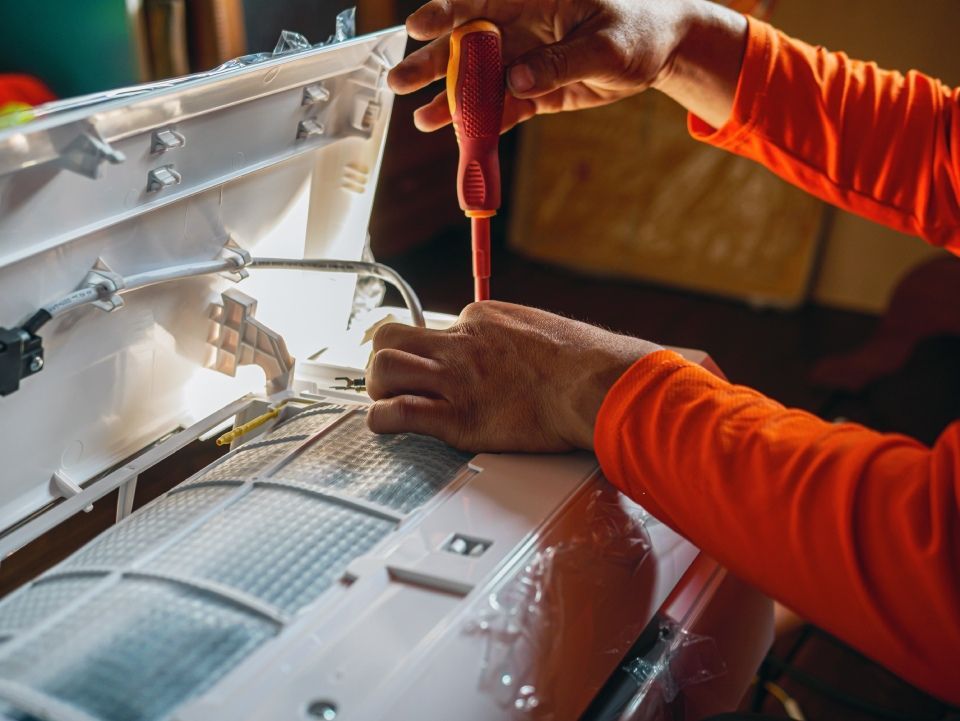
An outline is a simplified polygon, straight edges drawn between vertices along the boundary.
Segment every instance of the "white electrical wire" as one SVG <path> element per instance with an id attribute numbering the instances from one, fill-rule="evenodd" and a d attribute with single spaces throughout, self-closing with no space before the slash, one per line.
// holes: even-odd
<path id="1" fill-rule="evenodd" d="M 101 293 L 97 286 L 86 286 L 53 303 L 44 306 L 41 310 L 46 311 L 51 318 L 62 315 L 75 308 L 91 303 L 95 302 L 100 299 Z"/>
<path id="2" fill-rule="evenodd" d="M 35 332 L 43 323 L 79 307 L 97 302 L 115 294 L 121 294 L 160 283 L 224 272 L 235 272 L 245 268 L 301 270 L 368 275 L 388 282 L 398 289 L 410 312 L 414 324 L 420 327 L 426 327 L 421 302 L 409 284 L 393 269 L 380 263 L 323 259 L 301 259 L 257 258 L 245 264 L 241 257 L 232 258 L 208 261 L 157 269 L 136 274 L 120 279 L 115 290 L 108 280 L 87 285 L 52 303 L 43 306 L 35 318 L 45 312 L 47 317 L 36 322 L 29 321 L 31 332 Z"/>
<path id="3" fill-rule="evenodd" d="M 388 266 L 374 262 L 319 259 L 254 258 L 247 267 L 253 269 L 270 269 L 307 270 L 325 272 L 347 273 L 372 276 L 391 284 L 399 291 L 410 313 L 413 324 L 422 328 L 426 325 L 421 302 L 412 287 L 394 270 Z"/>
<path id="4" fill-rule="evenodd" d="M 179 279 L 218 273 L 236 271 L 243 267 L 243 263 L 239 262 L 239 259 L 224 259 L 159 269 L 128 276 L 124 280 L 127 289 L 137 289 L 161 283 Z"/>
<path id="5" fill-rule="evenodd" d="M 244 264 L 237 258 L 201 262 L 152 270 L 122 278 L 117 284 L 121 287 L 111 288 L 111 283 L 106 279 L 101 283 L 94 282 L 79 289 L 53 303 L 43 306 L 41 310 L 49 314 L 51 319 L 62 315 L 76 308 L 93 303 L 115 294 L 124 294 L 130 291 L 164 282 L 222 272 L 240 271 Z"/>

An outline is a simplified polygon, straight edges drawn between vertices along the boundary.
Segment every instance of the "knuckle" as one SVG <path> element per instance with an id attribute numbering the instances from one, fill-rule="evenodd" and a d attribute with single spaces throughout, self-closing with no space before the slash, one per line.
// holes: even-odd
<path id="1" fill-rule="evenodd" d="M 597 34 L 594 40 L 594 50 L 605 63 L 619 67 L 623 64 L 627 54 L 622 41 L 612 33 L 602 32 Z"/>
<path id="2" fill-rule="evenodd" d="M 562 48 L 551 46 L 544 48 L 541 54 L 541 58 L 547 72 L 549 72 L 555 79 L 560 80 L 567 77 L 569 69 L 569 61 L 566 53 Z"/>
<path id="3" fill-rule="evenodd" d="M 394 400 L 396 414 L 400 427 L 407 428 L 411 425 L 418 415 L 418 406 L 412 397 L 406 396 L 402 396 Z"/>
<path id="4" fill-rule="evenodd" d="M 384 407 L 382 403 L 376 402 L 370 406 L 367 412 L 366 419 L 367 425 L 370 430 L 375 433 L 382 433 L 384 428 L 383 417 L 383 413 Z"/>
<path id="5" fill-rule="evenodd" d="M 484 302 L 473 302 L 465 306 L 460 315 L 461 320 L 469 320 L 472 318 L 480 316 L 484 311 Z"/>
<path id="6" fill-rule="evenodd" d="M 399 359 L 398 356 L 399 352 L 392 349 L 386 349 L 375 352 L 366 370 L 367 392 L 374 400 L 378 400 L 389 395 L 390 388 L 392 380 L 391 376 L 395 374 Z"/>
<path id="7" fill-rule="evenodd" d="M 388 348 L 396 344 L 397 330 L 400 324 L 394 323 L 387 323 L 377 328 L 373 335 L 372 342 L 374 351 L 377 351 Z"/>
<path id="8" fill-rule="evenodd" d="M 454 408 L 452 421 L 447 427 L 446 432 L 448 437 L 445 439 L 448 444 L 462 450 L 468 449 L 473 443 L 475 435 L 480 427 L 478 413 L 475 405 L 471 399 L 465 399 Z"/>
<path id="9" fill-rule="evenodd" d="M 373 377 L 379 379 L 389 375 L 396 367 L 396 357 L 397 351 L 391 348 L 386 348 L 375 351 L 370 365 L 368 374 Z"/>

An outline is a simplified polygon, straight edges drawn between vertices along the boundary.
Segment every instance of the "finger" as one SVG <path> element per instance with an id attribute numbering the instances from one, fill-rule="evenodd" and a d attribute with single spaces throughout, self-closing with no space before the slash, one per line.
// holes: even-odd
<path id="1" fill-rule="evenodd" d="M 427 358 L 435 357 L 437 350 L 445 342 L 447 334 L 443 331 L 414 327 L 399 323 L 389 323 L 378 328 L 374 335 L 372 345 L 374 353 L 389 348 L 403 351 Z"/>
<path id="2" fill-rule="evenodd" d="M 367 411 L 367 425 L 374 433 L 397 433 L 408 432 L 429 435 L 445 441 L 451 439 L 451 434 L 453 416 L 452 409 L 447 401 L 412 395 L 404 395 L 377 401 Z"/>
<path id="3" fill-rule="evenodd" d="M 432 132 L 452 123 L 446 91 L 444 90 L 428 103 L 415 111 L 413 117 L 414 123 L 417 128 L 424 132 Z"/>
<path id="4" fill-rule="evenodd" d="M 552 44 L 541 46 L 517 58 L 507 70 L 508 87 L 514 96 L 520 98 L 533 98 L 544 95 L 564 86 L 587 79 L 608 78 L 613 74 L 610 47 L 608 43 L 595 33 L 571 38 Z"/>
<path id="5" fill-rule="evenodd" d="M 451 117 L 446 92 L 443 91 L 427 104 L 417 109 L 414 113 L 414 122 L 416 127 L 423 132 L 432 132 L 451 124 Z M 521 122 L 525 121 L 537 114 L 537 103 L 529 99 L 518 99 L 507 93 L 505 100 L 501 132 L 505 132 Z"/>
<path id="6" fill-rule="evenodd" d="M 442 368 L 437 361 L 395 349 L 389 348 L 375 352 L 365 374 L 366 388 L 369 395 L 375 400 L 409 394 L 438 398 L 442 395 L 441 390 Z"/>
<path id="7" fill-rule="evenodd" d="M 505 132 L 518 124 L 527 120 L 537 114 L 537 105 L 535 101 L 528 99 L 519 99 L 508 93 L 505 99 L 502 126 L 501 132 Z"/>
<path id="8" fill-rule="evenodd" d="M 424 46 L 413 52 L 392 69 L 388 75 L 388 81 L 392 89 L 399 94 L 410 94 L 445 76 L 450 52 L 449 37 L 445 35 Z"/>
<path id="9" fill-rule="evenodd" d="M 449 32 L 455 27 L 467 21 L 481 17 L 500 24 L 506 23 L 518 18 L 523 9 L 524 2 L 501 2 L 491 3 L 487 0 L 430 0 L 407 18 L 406 26 L 408 33 L 417 40 L 429 40 Z"/>

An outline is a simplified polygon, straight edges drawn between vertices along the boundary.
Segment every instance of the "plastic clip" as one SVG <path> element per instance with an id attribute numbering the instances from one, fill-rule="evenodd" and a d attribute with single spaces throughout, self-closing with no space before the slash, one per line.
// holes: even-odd
<path id="1" fill-rule="evenodd" d="M 118 291 L 125 289 L 125 282 L 123 277 L 112 270 L 102 258 L 98 258 L 96 263 L 86 276 L 82 284 L 84 286 L 93 287 L 97 290 L 99 299 L 91 304 L 107 312 L 112 312 L 122 307 L 124 302 Z"/>

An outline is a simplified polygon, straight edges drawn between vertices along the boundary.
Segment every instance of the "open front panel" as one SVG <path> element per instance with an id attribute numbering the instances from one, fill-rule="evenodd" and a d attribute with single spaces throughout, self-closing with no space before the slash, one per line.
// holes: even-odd
<path id="1" fill-rule="evenodd" d="M 348 324 L 356 282 L 353 276 L 255 269 L 234 288 L 242 273 L 226 278 L 212 272 L 188 279 L 173 271 L 244 259 L 238 248 L 255 257 L 361 259 L 394 95 L 386 84 L 387 70 L 402 57 L 407 36 L 400 28 L 335 45 L 306 51 L 55 114 L 0 133 L 0 329 L 17 329 L 40 310 L 82 289 L 99 303 L 72 307 L 35 330 L 43 362 L 20 364 L 18 346 L 7 343 L 6 369 L 37 368 L 0 401 L 0 452 L 6 460 L 0 491 L 0 532 L 84 488 L 90 503 L 110 491 L 93 488 L 104 474 L 178 429 L 186 428 L 268 382 L 285 385 L 284 369 L 243 367 L 233 376 L 235 358 L 223 353 L 225 336 L 248 362 L 254 340 L 281 336 L 290 356 L 301 362 L 339 338 Z M 244 306 L 246 325 L 225 327 L 221 320 L 230 316 L 223 293 L 233 290 L 254 300 Z M 146 286 L 134 281 L 171 277 L 180 278 Z"/>
<path id="2" fill-rule="evenodd" d="M 363 408 L 319 402 L 267 434 L 247 444 L 113 528 L 35 581 L 0 603 L 0 701 L 9 704 L 12 718 L 99 719 L 114 721 L 154 721 L 167 718 L 186 701 L 201 693 L 273 637 L 333 585 L 348 586 L 344 574 L 349 564 L 383 542 L 409 514 L 424 505 L 462 472 L 468 457 L 434 440 L 415 436 L 378 437 L 367 431 Z"/>

